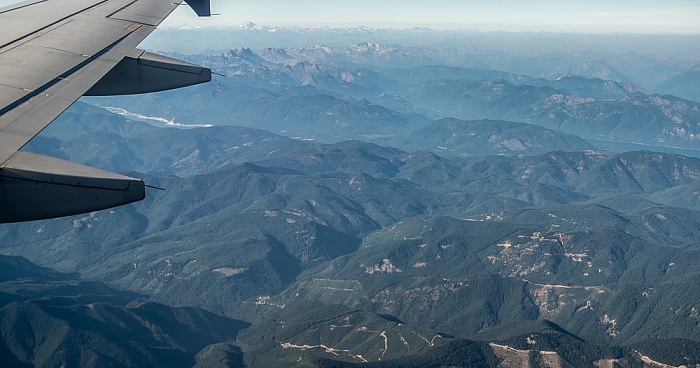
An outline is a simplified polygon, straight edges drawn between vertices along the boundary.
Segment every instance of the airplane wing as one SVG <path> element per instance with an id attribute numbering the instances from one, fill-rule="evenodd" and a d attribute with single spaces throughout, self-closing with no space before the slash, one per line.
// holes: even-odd
<path id="1" fill-rule="evenodd" d="M 211 81 L 211 70 L 137 49 L 137 45 L 155 29 L 183 0 L 32 0 L 0 9 L 0 223 L 43 219 L 89 212 L 138 201 L 145 197 L 144 183 L 140 180 L 57 159 L 21 151 L 21 148 L 82 95 L 111 95 L 153 92 Z M 210 16 L 210 0 L 188 0 L 187 4 L 200 16 Z"/>

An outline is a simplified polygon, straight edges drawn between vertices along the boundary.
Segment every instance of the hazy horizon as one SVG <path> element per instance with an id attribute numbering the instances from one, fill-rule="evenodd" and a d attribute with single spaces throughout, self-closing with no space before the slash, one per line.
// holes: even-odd
<path id="1" fill-rule="evenodd" d="M 258 24 L 281 27 L 294 26 L 320 28 L 353 27 L 392 28 L 403 29 L 421 27 L 442 30 L 515 31 L 578 32 L 585 33 L 700 33 L 700 5 L 696 2 L 685 0 L 668 1 L 661 4 L 654 1 L 619 1 L 613 2 L 597 0 L 585 3 L 539 0 L 525 3 L 511 0 L 503 0 L 490 2 L 446 0 L 432 2 L 387 0 L 380 2 L 365 0 L 358 0 L 352 3 L 322 2 L 315 0 L 304 0 L 293 2 L 274 0 L 261 3 L 248 0 L 229 2 L 213 0 L 212 11 L 221 15 L 206 20 L 198 19 L 187 9 L 178 9 L 162 26 L 198 25 L 203 26 L 235 26 L 250 21 Z"/>
<path id="2" fill-rule="evenodd" d="M 177 10 L 162 23 L 162 27 L 197 26 L 201 27 L 236 26 L 249 22 L 274 27 L 340 28 L 366 26 L 373 28 L 385 28 L 406 29 L 421 27 L 439 30 L 460 30 L 526 32 L 620 33 L 667 34 L 700 34 L 700 4 L 691 0 L 676 0 L 661 2 L 648 0 L 636 1 L 627 0 L 613 1 L 566 2 L 549 0 L 534 0 L 526 3 L 513 0 L 475 1 L 442 0 L 434 2 L 386 0 L 380 2 L 367 0 L 357 0 L 351 3 L 341 2 L 326 2 L 315 0 L 301 0 L 293 2 L 278 0 L 259 1 L 243 0 L 232 2 L 220 0 L 212 0 L 212 12 L 222 14 L 208 19 L 199 19 L 185 6 Z M 0 0 L 0 7 L 18 3 L 14 0 Z"/>

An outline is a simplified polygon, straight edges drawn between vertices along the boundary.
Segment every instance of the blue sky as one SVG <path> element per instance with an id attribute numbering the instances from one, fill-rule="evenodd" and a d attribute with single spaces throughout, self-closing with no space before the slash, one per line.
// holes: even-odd
<path id="1" fill-rule="evenodd" d="M 425 27 L 440 29 L 461 29 L 517 31 L 556 31 L 583 32 L 700 33 L 700 0 L 575 0 L 373 0 L 212 0 L 212 10 L 222 15 L 208 19 L 196 19 L 185 6 L 180 8 L 162 25 L 167 26 L 215 26 L 238 25 L 251 21 L 261 25 L 315 27 L 360 26 L 402 28 Z M 0 5 L 16 2 L 11 0 L 0 0 Z"/>

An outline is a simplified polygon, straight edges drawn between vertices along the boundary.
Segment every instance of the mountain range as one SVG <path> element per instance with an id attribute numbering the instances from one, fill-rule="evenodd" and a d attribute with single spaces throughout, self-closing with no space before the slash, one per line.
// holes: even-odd
<path id="1" fill-rule="evenodd" d="M 228 77 L 189 90 L 150 95 L 146 98 L 92 99 L 87 101 L 104 106 L 113 105 L 145 116 L 157 116 L 187 124 L 239 125 L 260 128 L 290 136 L 334 142 L 346 139 L 360 139 L 390 146 L 399 146 L 426 124 L 440 118 L 505 120 L 541 126 L 556 131 L 548 134 L 573 134 L 586 139 L 643 144 L 653 146 L 693 148 L 697 146 L 699 103 L 670 95 L 653 94 L 632 82 L 608 80 L 567 73 L 551 80 L 489 69 L 431 65 L 425 60 L 416 63 L 428 66 L 399 68 L 394 59 L 410 58 L 410 52 L 395 47 L 367 43 L 352 45 L 338 50 L 322 46 L 297 49 L 266 49 L 257 53 L 248 48 L 190 58 Z M 560 144 L 549 147 L 520 148 L 524 155 L 560 149 Z M 493 147 L 490 152 L 461 150 L 460 154 L 476 154 L 499 153 Z M 194 109 L 172 109 L 190 103 Z M 376 60 L 389 58 L 388 67 Z M 582 144 L 576 144 L 572 150 L 586 149 Z M 202 109 L 201 106 L 216 106 L 216 109 Z M 344 60 L 351 54 L 353 61 Z"/>
<path id="2" fill-rule="evenodd" d="M 247 26 L 236 30 L 201 30 L 214 38 L 233 33 L 265 40 L 299 37 L 282 48 L 234 48 L 176 57 L 203 64 L 222 74 L 211 83 L 187 89 L 134 97 L 86 98 L 69 109 L 23 149 L 138 177 L 151 187 L 145 200 L 128 206 L 58 219 L 0 226 L 0 358 L 5 365 L 22 366 L 383 367 L 506 366 L 559 367 L 603 366 L 628 367 L 691 366 L 700 364 L 699 282 L 700 242 L 700 159 L 679 153 L 697 151 L 698 102 L 662 93 L 692 89 L 677 78 L 662 91 L 655 87 L 692 67 L 692 51 L 682 50 L 665 59 L 642 53 L 669 38 L 623 35 L 600 38 L 637 51 L 625 54 L 610 48 L 588 55 L 583 45 L 604 36 L 470 34 L 457 32 L 446 41 L 443 32 L 420 29 L 405 31 L 357 29 L 326 32 L 337 43 L 302 45 L 323 32 Z M 367 41 L 373 37 L 407 41 L 406 33 L 416 38 L 413 43 Z M 193 30 L 169 30 L 164 33 L 193 37 Z M 649 150 L 622 150 L 635 142 Z"/>
<path id="3" fill-rule="evenodd" d="M 379 29 L 366 27 L 346 28 L 311 28 L 262 26 L 251 22 L 237 27 L 229 27 L 192 29 L 161 28 L 145 41 L 143 47 L 162 51 L 204 55 L 238 48 L 267 49 L 293 49 L 320 48 L 331 51 L 343 50 L 347 53 L 354 48 L 360 54 L 369 47 L 348 48 L 349 45 L 381 45 L 385 48 L 397 49 L 406 56 L 398 60 L 399 64 L 386 64 L 390 67 L 418 67 L 436 65 L 499 70 L 541 78 L 554 79 L 569 75 L 577 75 L 593 78 L 610 79 L 620 82 L 634 82 L 649 90 L 698 65 L 697 36 L 692 34 L 589 34 L 538 32 L 482 32 L 471 30 L 435 30 L 424 28 L 400 29 Z"/>

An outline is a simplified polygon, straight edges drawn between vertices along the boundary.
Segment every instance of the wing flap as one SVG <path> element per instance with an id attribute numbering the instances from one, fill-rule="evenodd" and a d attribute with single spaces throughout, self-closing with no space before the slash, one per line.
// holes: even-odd
<path id="1" fill-rule="evenodd" d="M 37 89 L 28 91 L 19 99 L 8 104 L 5 110 L 0 110 L 0 163 L 3 163 L 22 147 L 76 100 L 95 83 L 95 75 L 100 78 L 119 62 L 122 54 L 114 54 L 114 59 L 108 55 L 93 59 L 87 59 L 85 65 L 71 73 L 53 79 Z"/>
<path id="2" fill-rule="evenodd" d="M 10 105 L 15 101 L 19 100 L 29 92 L 20 88 L 0 84 L 0 106 L 5 106 L 4 108 L 0 108 L 0 115 L 2 115 L 5 110 L 8 111 L 11 109 Z"/>
<path id="3" fill-rule="evenodd" d="M 131 32 L 127 29 L 130 23 L 118 21 L 113 21 L 97 25 L 86 19 L 81 21 L 70 21 L 45 33 L 38 37 L 0 52 L 0 84 L 25 90 L 26 94 L 39 89 L 58 78 L 68 78 L 71 73 L 83 63 L 101 53 Z M 92 29 L 95 33 L 91 39 L 87 40 L 83 37 L 75 37 L 86 29 Z M 16 100 L 10 100 L 11 96 L 0 95 L 0 106 L 7 106 Z M 27 74 L 28 69 L 33 72 Z"/>
<path id="4" fill-rule="evenodd" d="M 102 22 L 94 20 L 86 16 L 82 16 L 67 22 L 58 27 L 53 28 L 51 31 L 44 33 L 40 36 L 26 42 L 25 45 L 35 48 L 34 51 L 38 47 L 50 50 L 58 50 L 86 57 L 93 56 L 103 50 L 107 46 L 130 33 L 129 26 L 133 23 L 120 21 L 114 21 Z M 92 36 L 87 40 L 81 37 L 76 37 L 76 33 L 84 32 L 84 30 L 90 30 Z"/>
<path id="5" fill-rule="evenodd" d="M 90 212 L 126 204 L 141 200 L 145 197 L 145 185 L 141 180 L 50 157 L 24 152 L 20 152 L 9 161 L 0 171 L 0 223 L 36 220 Z"/>
<path id="6" fill-rule="evenodd" d="M 147 25 L 156 26 L 162 22 L 179 4 L 182 0 L 176 2 L 170 1 L 141 1 L 137 0 L 113 14 L 109 16 L 109 18 L 135 22 Z"/>
<path id="7" fill-rule="evenodd" d="M 37 1 L 33 3 L 21 4 L 15 7 L 9 7 L 0 12 L 0 24 L 2 24 L 2 32 L 0 32 L 0 48 L 4 47 L 12 43 L 33 37 L 40 34 L 54 25 L 75 15 L 86 11 L 104 2 L 103 0 L 63 0 L 61 1 Z"/>
<path id="8" fill-rule="evenodd" d="M 87 57 L 81 55 L 59 50 L 38 48 L 30 45 L 24 45 L 6 53 L 0 54 L 0 76 L 3 84 L 23 89 L 29 91 L 33 91 L 38 89 L 65 73 L 68 66 L 72 66 L 77 65 L 85 61 Z M 27 68 L 31 68 L 34 72 L 30 74 L 24 73 Z"/>

